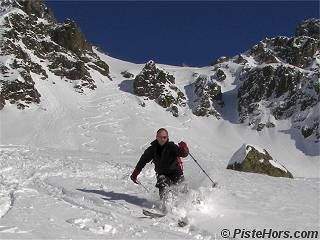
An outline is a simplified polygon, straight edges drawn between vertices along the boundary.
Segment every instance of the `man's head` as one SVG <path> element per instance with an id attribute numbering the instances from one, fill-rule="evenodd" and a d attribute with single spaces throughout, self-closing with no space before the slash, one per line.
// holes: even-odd
<path id="1" fill-rule="evenodd" d="M 165 144 L 168 140 L 168 131 L 164 128 L 160 128 L 157 132 L 156 138 L 158 142 L 161 146 Z"/>

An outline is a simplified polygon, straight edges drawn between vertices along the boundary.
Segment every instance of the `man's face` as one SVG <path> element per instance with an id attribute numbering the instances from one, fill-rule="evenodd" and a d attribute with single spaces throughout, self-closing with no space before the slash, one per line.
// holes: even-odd
<path id="1" fill-rule="evenodd" d="M 161 131 L 157 134 L 156 138 L 158 142 L 161 146 L 165 144 L 166 143 L 168 139 L 168 135 L 167 135 L 166 131 Z"/>

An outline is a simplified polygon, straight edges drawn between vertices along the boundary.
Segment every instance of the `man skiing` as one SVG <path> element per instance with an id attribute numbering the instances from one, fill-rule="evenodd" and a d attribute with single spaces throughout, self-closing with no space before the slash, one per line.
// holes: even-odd
<path id="1" fill-rule="evenodd" d="M 146 164 L 152 160 L 155 166 L 155 170 L 157 179 L 156 187 L 159 188 L 159 193 L 160 199 L 163 199 L 167 188 L 172 185 L 181 183 L 184 179 L 182 162 L 180 157 L 187 157 L 189 153 L 188 147 L 186 143 L 182 141 L 177 145 L 173 142 L 169 140 L 168 136 L 168 132 L 165 128 L 160 128 L 157 132 L 156 136 L 156 140 L 153 141 L 149 147 L 145 150 L 137 164 L 133 172 L 130 177 L 134 183 L 138 184 L 137 177 Z"/>

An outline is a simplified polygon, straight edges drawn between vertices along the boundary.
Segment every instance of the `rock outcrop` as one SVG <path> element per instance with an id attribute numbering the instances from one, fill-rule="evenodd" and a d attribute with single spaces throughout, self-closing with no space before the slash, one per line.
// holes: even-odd
<path id="1" fill-rule="evenodd" d="M 171 111 L 173 115 L 177 117 L 179 114 L 179 107 L 186 107 L 186 99 L 184 95 L 180 89 L 175 85 L 175 77 L 164 70 L 157 67 L 154 61 L 150 60 L 145 66 L 139 74 L 135 77 L 133 86 L 135 95 L 147 97 L 147 99 L 153 100 L 161 106 Z"/>
<path id="2" fill-rule="evenodd" d="M 319 111 L 319 106 L 320 92 L 319 94 L 320 60 L 319 19 L 309 19 L 301 23 L 298 27 L 294 37 L 279 37 L 263 40 L 240 57 L 235 58 L 234 62 L 238 62 L 245 65 L 240 68 L 238 78 L 242 83 L 238 91 L 238 100 L 239 122 L 246 122 L 258 131 L 275 126 L 275 120 L 291 119 L 293 127 L 299 130 L 304 137 L 311 141 L 319 142 L 320 138 L 318 123 L 320 121 L 319 116 L 316 112 Z M 244 57 L 254 59 L 256 62 L 250 65 L 242 60 Z"/>
<path id="3" fill-rule="evenodd" d="M 192 99 L 192 109 L 194 114 L 198 116 L 208 116 L 212 115 L 218 119 L 220 118 L 220 114 L 219 113 L 216 109 L 214 105 L 216 103 L 220 104 L 220 106 L 223 106 L 221 87 L 214 81 L 207 76 L 207 75 L 202 74 L 197 77 L 197 78 L 193 85 L 195 95 L 195 99 Z"/>
<path id="4" fill-rule="evenodd" d="M 264 149 L 250 145 L 245 144 L 233 155 L 228 164 L 227 169 L 237 170 L 238 171 L 255 173 L 264 174 L 275 177 L 282 177 L 293 178 L 293 175 L 281 164 L 276 160 L 272 158 L 268 152 Z"/>
<path id="5" fill-rule="evenodd" d="M 79 27 L 76 23 L 68 19 L 62 24 L 58 24 L 50 10 L 45 5 L 42 0 L 5 0 L 0 3 L 0 18 L 2 23 L 0 37 L 0 51 L 3 61 L 0 61 L 0 70 L 2 74 L 0 81 L 1 88 L 0 93 L 2 101 L 1 106 L 5 106 L 6 103 L 16 104 L 19 109 L 23 109 L 33 103 L 39 103 L 41 100 L 41 94 L 36 88 L 35 81 L 48 79 L 49 74 L 53 74 L 68 82 L 72 82 L 75 90 L 82 93 L 87 89 L 95 90 L 96 86 L 95 81 L 89 72 L 96 71 L 109 80 L 109 66 L 103 61 L 98 56 L 93 50 L 91 44 L 87 42 Z"/>

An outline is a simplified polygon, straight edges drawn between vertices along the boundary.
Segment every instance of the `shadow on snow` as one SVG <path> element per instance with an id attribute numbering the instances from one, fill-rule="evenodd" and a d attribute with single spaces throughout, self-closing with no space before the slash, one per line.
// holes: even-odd
<path id="1" fill-rule="evenodd" d="M 108 191 L 100 190 L 96 190 L 80 189 L 76 189 L 79 191 L 101 195 L 103 200 L 111 201 L 111 202 L 124 200 L 125 201 L 128 203 L 136 205 L 142 207 L 146 207 L 151 208 L 153 204 L 153 203 L 146 199 L 135 196 L 125 193 L 119 193 L 112 191 L 106 192 Z"/>

